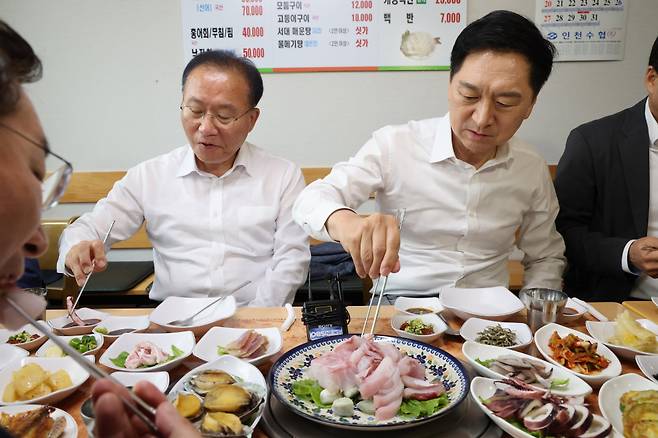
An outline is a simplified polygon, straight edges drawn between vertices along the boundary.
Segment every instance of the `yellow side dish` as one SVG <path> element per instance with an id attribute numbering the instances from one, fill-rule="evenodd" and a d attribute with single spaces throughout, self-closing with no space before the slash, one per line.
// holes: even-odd
<path id="1" fill-rule="evenodd" d="M 657 335 L 641 326 L 638 322 L 631 317 L 630 313 L 626 310 L 615 319 L 615 335 L 608 340 L 612 344 L 630 347 L 640 351 L 651 353 L 658 353 L 658 348 Z"/>
<path id="2" fill-rule="evenodd" d="M 68 373 L 63 369 L 52 373 L 45 371 L 42 367 L 35 363 L 30 363 L 25 365 L 13 373 L 12 381 L 6 386 L 3 392 L 3 402 L 11 402 L 29 400 L 47 395 L 55 391 L 69 387 L 73 385 L 72 381 Z"/>

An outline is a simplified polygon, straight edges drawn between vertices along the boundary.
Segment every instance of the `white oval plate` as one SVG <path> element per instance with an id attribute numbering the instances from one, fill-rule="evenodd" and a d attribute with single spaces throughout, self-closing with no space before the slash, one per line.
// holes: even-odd
<path id="1" fill-rule="evenodd" d="M 447 330 L 446 324 L 435 314 L 411 314 L 404 312 L 406 313 L 396 313 L 391 319 L 391 326 L 398 336 L 423 342 L 429 343 L 437 339 L 441 334 Z M 423 323 L 433 325 L 434 333 L 427 335 L 419 335 L 407 332 L 399 328 L 403 325 L 401 324 L 414 319 L 420 319 Z"/>
<path id="2" fill-rule="evenodd" d="M 220 322 L 233 316 L 236 310 L 236 303 L 234 297 L 229 296 L 215 305 L 210 307 L 195 317 L 192 324 L 188 326 L 179 326 L 169 325 L 170 321 L 184 319 L 194 314 L 219 297 L 197 298 L 170 296 L 165 299 L 162 303 L 155 308 L 149 317 L 150 321 L 169 332 L 174 332 L 190 330 L 197 334 L 205 333 L 211 327 L 219 324 Z"/>
<path id="3" fill-rule="evenodd" d="M 602 322 L 598 321 L 586 321 L 586 327 L 588 331 L 594 338 L 603 343 L 619 356 L 633 361 L 636 355 L 658 355 L 658 353 L 645 352 L 626 346 L 610 343 L 609 339 L 615 335 L 616 323 L 615 321 Z M 658 341 L 658 325 L 647 319 L 639 319 L 637 321 L 641 326 L 657 335 L 656 337 Z"/>
<path id="4" fill-rule="evenodd" d="M 612 425 L 615 431 L 623 437 L 623 428 L 622 415 L 619 404 L 621 396 L 625 393 L 632 390 L 638 391 L 641 390 L 658 390 L 658 385 L 637 374 L 629 373 L 614 378 L 604 383 L 600 389 L 598 399 L 599 407 L 602 414 Z"/>
<path id="5" fill-rule="evenodd" d="M 93 329 L 97 324 L 81 326 L 75 326 L 66 328 L 62 328 L 66 325 L 72 322 L 68 315 L 65 315 L 54 319 L 48 320 L 48 324 L 53 328 L 56 333 L 64 335 L 78 335 L 91 333 Z M 107 313 L 88 308 L 81 308 L 76 310 L 76 314 L 83 320 L 92 319 L 92 318 L 102 320 L 109 316 Z"/>
<path id="6" fill-rule="evenodd" d="M 63 369 L 68 373 L 72 381 L 73 385 L 69 387 L 56 391 L 44 396 L 22 401 L 12 402 L 4 402 L 0 397 L 0 405 L 48 404 L 52 404 L 64 399 L 71 394 L 88 379 L 89 373 L 70 357 L 54 358 L 32 357 L 25 357 L 19 361 L 15 361 L 10 364 L 0 372 L 0 395 L 3 394 L 6 387 L 13 379 L 13 373 L 28 363 L 35 363 L 42 367 L 45 371 L 54 372 Z M 93 360 L 93 356 L 87 356 L 87 358 Z"/>
<path id="7" fill-rule="evenodd" d="M 636 363 L 640 369 L 648 379 L 658 384 L 658 379 L 653 376 L 658 376 L 658 356 L 651 356 L 637 355 L 635 358 Z"/>
<path id="8" fill-rule="evenodd" d="M 28 351 L 32 351 L 40 346 L 46 341 L 47 337 L 40 331 L 35 328 L 30 324 L 27 324 L 16 330 L 0 329 L 0 344 L 4 344 L 21 348 Z M 33 340 L 28 342 L 17 344 L 7 344 L 8 338 L 14 335 L 19 333 L 23 331 L 27 331 L 30 335 L 37 334 L 41 336 Z"/>
<path id="9" fill-rule="evenodd" d="M 82 355 L 94 355 L 102 348 L 103 344 L 103 338 L 101 334 L 93 333 L 88 336 L 92 336 L 95 338 L 97 345 L 95 349 L 87 351 Z M 36 351 L 35 356 L 40 357 L 46 357 L 46 350 L 55 345 L 50 339 L 46 342 Z M 70 340 L 76 338 L 80 338 L 85 335 L 79 335 L 75 336 L 59 336 L 59 338 L 69 344 Z M 66 356 L 66 352 L 62 354 Z"/>
<path id="10" fill-rule="evenodd" d="M 168 372 L 164 371 L 143 373 L 144 372 L 129 372 L 117 371 L 110 374 L 115 378 L 123 385 L 130 388 L 140 381 L 147 381 L 155 385 L 161 392 L 165 392 L 168 387 L 170 380 Z"/>
<path id="11" fill-rule="evenodd" d="M 61 438 L 76 438 L 78 435 L 78 428 L 76 423 L 72 416 L 66 412 L 53 406 L 54 412 L 50 413 L 51 418 L 56 419 L 60 417 L 64 417 L 66 421 L 66 425 L 62 436 L 61 434 Z M 31 404 L 27 404 L 25 405 L 17 405 L 0 407 L 0 412 L 5 414 L 14 415 L 20 413 L 37 409 L 42 407 L 41 405 Z"/>
<path id="12" fill-rule="evenodd" d="M 107 329 L 110 331 L 121 329 L 133 328 L 135 330 L 128 333 L 138 333 L 146 331 L 150 324 L 149 318 L 145 315 L 141 316 L 121 316 L 111 315 L 101 321 L 94 329 L 94 333 L 101 335 L 108 345 L 115 341 L 121 335 L 107 335 L 99 332 L 96 330 L 102 327 Z"/>
<path id="13" fill-rule="evenodd" d="M 582 379 L 593 386 L 599 386 L 605 381 L 617 376 L 621 373 L 621 364 L 619 360 L 611 350 L 602 343 L 591 337 L 581 332 L 553 323 L 549 323 L 535 332 L 535 343 L 539 351 L 546 360 L 551 363 L 566 370 Z M 557 362 L 551 355 L 551 351 L 548 345 L 550 337 L 554 331 L 557 331 L 561 338 L 571 333 L 577 336 L 581 339 L 597 343 L 597 353 L 610 361 L 609 366 L 598 373 L 588 375 L 575 372 Z"/>
<path id="14" fill-rule="evenodd" d="M 27 356 L 30 354 L 24 349 L 10 344 L 0 344 L 0 370 L 4 368 L 9 364 L 14 361 Z"/>
<path id="15" fill-rule="evenodd" d="M 506 288 L 501 286 L 496 287 L 482 288 L 446 288 L 441 290 L 440 295 L 440 302 L 445 308 L 450 310 L 458 317 L 465 320 L 472 317 L 479 317 L 494 320 L 503 320 L 525 308 L 523 304 L 518 297 Z"/>
<path id="16" fill-rule="evenodd" d="M 193 350 L 193 354 L 200 359 L 209 362 L 213 361 L 224 355 L 218 355 L 218 347 L 227 345 L 241 336 L 250 329 L 222 327 L 213 327 L 201 338 Z M 269 328 L 260 328 L 252 329 L 268 339 L 268 345 L 266 350 L 262 355 L 252 358 L 241 358 L 245 361 L 257 365 L 262 363 L 280 351 L 282 346 L 282 337 L 279 329 L 275 327 Z"/>
<path id="17" fill-rule="evenodd" d="M 416 297 L 418 298 L 401 296 L 396 299 L 394 306 L 397 311 L 412 314 L 411 312 L 407 312 L 407 309 L 414 308 L 426 308 L 431 310 L 435 313 L 439 313 L 446 309 L 441 305 L 439 298 L 435 297 Z"/>
<path id="18" fill-rule="evenodd" d="M 493 371 L 476 361 L 477 358 L 482 361 L 490 359 L 495 359 L 502 356 L 509 355 L 518 357 L 538 363 L 553 369 L 552 379 L 560 380 L 569 379 L 569 385 L 563 389 L 554 389 L 550 392 L 562 396 L 586 396 L 592 392 L 592 387 L 583 380 L 569 372 L 552 364 L 524 353 L 500 347 L 481 344 L 472 341 L 468 341 L 463 344 L 462 349 L 463 354 L 480 375 L 498 380 L 506 377 Z M 548 389 L 534 383 L 532 386 L 542 390 Z"/>
<path id="19" fill-rule="evenodd" d="M 516 350 L 520 350 L 526 347 L 532 342 L 533 338 L 532 333 L 527 324 L 511 322 L 502 322 L 476 318 L 469 318 L 462 326 L 460 330 L 460 335 L 466 340 L 476 342 L 479 333 L 483 331 L 486 328 L 493 325 L 499 325 L 512 331 L 516 334 L 516 343 L 509 347 L 501 347 Z"/>
<path id="20" fill-rule="evenodd" d="M 99 359 L 99 363 L 108 367 L 119 371 L 138 372 L 167 371 L 176 367 L 191 354 L 195 345 L 195 338 L 191 331 L 171 333 L 129 333 L 120 335 L 118 339 L 108 347 Z M 172 344 L 184 352 L 181 356 L 173 360 L 150 367 L 132 369 L 120 367 L 114 364 L 110 359 L 115 358 L 125 350 L 130 354 L 138 343 L 146 341 L 151 342 L 160 348 L 167 354 L 172 354 Z"/>

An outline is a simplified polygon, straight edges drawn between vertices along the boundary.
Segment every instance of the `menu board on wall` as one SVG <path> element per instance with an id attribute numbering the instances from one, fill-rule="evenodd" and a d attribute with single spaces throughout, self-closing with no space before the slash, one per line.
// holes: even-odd
<path id="1" fill-rule="evenodd" d="M 207 1 L 181 0 L 184 58 L 186 62 L 200 52 L 215 49 L 226 49 L 253 60 L 262 72 L 321 71 L 432 70 L 448 70 L 450 51 L 457 36 L 466 25 L 467 0 L 290 0 L 286 1 L 264 0 L 221 0 Z"/>
<path id="2" fill-rule="evenodd" d="M 536 0 L 536 22 L 545 37 L 555 44 L 558 50 L 557 61 L 623 60 L 627 9 L 627 0 Z"/>

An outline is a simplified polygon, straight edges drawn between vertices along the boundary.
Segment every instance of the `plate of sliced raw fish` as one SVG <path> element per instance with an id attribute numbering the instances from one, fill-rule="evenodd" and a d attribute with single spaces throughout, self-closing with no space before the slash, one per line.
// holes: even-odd
<path id="1" fill-rule="evenodd" d="M 255 365 L 261 364 L 269 358 L 280 351 L 282 344 L 282 338 L 279 329 L 275 327 L 250 329 L 223 327 L 212 327 L 199 341 L 192 352 L 195 356 L 205 361 L 209 362 L 227 354 L 237 357 Z"/>
<path id="2" fill-rule="evenodd" d="M 436 347 L 409 339 L 387 336 L 365 336 L 345 335 L 306 343 L 287 352 L 272 366 L 269 376 L 270 387 L 277 400 L 297 414 L 313 421 L 335 427 L 359 430 L 383 430 L 407 428 L 436 419 L 455 408 L 468 395 L 469 377 L 460 362 L 450 354 Z"/>

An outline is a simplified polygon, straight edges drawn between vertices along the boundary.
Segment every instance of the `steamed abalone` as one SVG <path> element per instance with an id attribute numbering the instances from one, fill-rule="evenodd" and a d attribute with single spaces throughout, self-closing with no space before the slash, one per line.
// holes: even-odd
<path id="1" fill-rule="evenodd" d="M 250 392 L 238 385 L 232 385 L 222 384 L 216 386 L 205 395 L 204 406 L 208 411 L 218 411 L 239 414 L 250 408 L 252 397 Z"/>
<path id="2" fill-rule="evenodd" d="M 194 376 L 190 379 L 190 388 L 201 395 L 204 395 L 210 391 L 215 387 L 219 385 L 229 385 L 235 383 L 235 379 L 229 374 L 223 371 L 215 370 L 206 370 Z"/>
<path id="3" fill-rule="evenodd" d="M 223 434 L 238 435 L 243 432 L 243 426 L 239 418 L 234 414 L 222 412 L 209 412 L 204 415 L 201 426 L 201 430 L 204 432 L 219 433 Z"/>
<path id="4" fill-rule="evenodd" d="M 202 402 L 200 398 L 194 394 L 188 393 L 179 393 L 173 403 L 179 413 L 184 417 L 189 419 L 193 419 L 198 417 L 202 412 Z"/>

